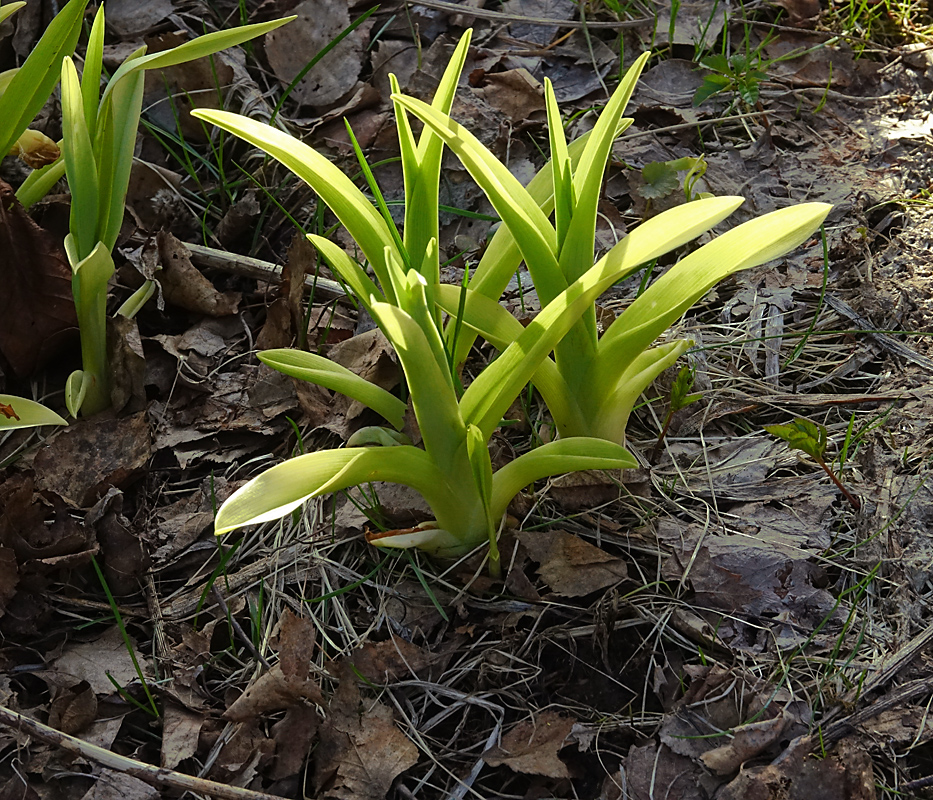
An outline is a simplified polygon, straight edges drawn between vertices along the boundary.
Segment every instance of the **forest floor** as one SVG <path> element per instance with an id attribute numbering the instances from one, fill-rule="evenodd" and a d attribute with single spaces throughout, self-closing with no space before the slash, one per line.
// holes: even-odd
<path id="1" fill-rule="evenodd" d="M 633 415 L 626 443 L 643 467 L 614 475 L 577 474 L 539 483 L 517 498 L 502 542 L 504 581 L 490 579 L 476 556 L 453 565 L 375 550 L 363 538 L 374 523 L 400 529 L 425 519 L 425 503 L 410 491 L 384 484 L 313 501 L 290 517 L 214 539 L 213 518 L 220 503 L 259 471 L 300 451 L 339 446 L 369 418 L 359 406 L 261 367 L 254 352 L 297 340 L 366 376 L 398 376 L 392 349 L 360 317 L 300 234 L 333 224 L 308 187 L 253 149 L 187 117 L 192 100 L 267 119 L 299 68 L 372 4 L 345 1 L 108 0 L 107 65 L 144 43 L 154 50 L 214 28 L 298 13 L 299 20 L 260 41 L 150 78 L 111 300 L 116 307 L 154 266 L 166 277 L 162 291 L 123 332 L 116 410 L 60 429 L 8 433 L 0 449 L 0 705 L 106 750 L 164 769 L 156 778 L 65 749 L 36 734 L 0 725 L 0 799 L 178 797 L 183 773 L 244 790 L 241 797 L 377 798 L 802 798 L 833 800 L 923 796 L 923 779 L 933 774 L 933 484 L 933 294 L 932 21 L 919 6 L 782 0 L 776 5 L 683 1 L 674 15 L 649 1 L 386 2 L 304 77 L 282 106 L 279 123 L 360 179 L 343 121 L 348 119 L 389 201 L 403 197 L 387 75 L 393 71 L 406 92 L 429 99 L 462 31 L 474 28 L 469 56 L 452 114 L 524 180 L 542 166 L 549 145 L 541 84 L 551 78 L 571 137 L 586 131 L 624 69 L 645 49 L 654 53 L 625 114 L 635 121 L 615 144 L 601 202 L 597 246 L 604 252 L 638 222 L 699 192 L 745 196 L 746 204 L 719 230 L 794 202 L 831 202 L 825 231 L 790 256 L 723 281 L 668 334 L 696 342 L 685 357 L 701 399 L 680 411 L 657 449 L 676 369 L 660 377 Z M 456 282 L 482 250 L 494 219 L 489 204 L 453 155 L 447 153 L 442 184 L 444 277 Z M 63 378 L 77 366 L 76 337 L 35 343 L 7 389 L 63 410 Z M 829 461 L 858 503 L 850 503 L 814 461 L 763 429 L 802 417 L 826 429 Z M 538 398 L 527 391 L 512 424 L 494 436 L 493 459 L 547 435 L 549 419 Z M 55 4 L 33 0 L 0 42 L 5 69 L 29 52 Z M 67 229 L 68 196 L 52 193 L 31 215 L 57 249 Z M 600 299 L 600 322 L 611 321 L 636 295 L 643 271 Z M 522 318 L 539 308 L 526 273 L 519 271 L 504 301 Z M 723 92 L 693 104 L 717 53 Z M 60 136 L 60 107 L 52 101 L 40 120 L 50 136 Z M 697 183 L 666 163 L 701 156 Z M 23 279 L 24 266 L 0 259 L 6 286 Z M 6 158 L 2 179 L 15 187 L 25 168 Z M 17 329 L 21 308 L 6 306 L 4 336 Z M 478 347 L 473 364 L 494 355 Z"/>

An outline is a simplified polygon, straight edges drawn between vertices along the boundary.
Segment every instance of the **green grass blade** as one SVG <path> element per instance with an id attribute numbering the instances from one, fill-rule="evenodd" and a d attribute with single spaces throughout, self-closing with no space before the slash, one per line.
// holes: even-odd
<path id="1" fill-rule="evenodd" d="M 359 265 L 338 246 L 327 238 L 312 233 L 306 236 L 330 266 L 348 286 L 351 292 L 364 306 L 369 312 L 372 302 L 387 302 L 382 292 Z"/>
<path id="2" fill-rule="evenodd" d="M 303 351 L 291 349 L 275 349 L 264 351 L 258 354 L 259 360 L 274 369 L 287 375 L 319 385 L 347 396 L 374 410 L 385 418 L 398 430 L 403 428 L 406 404 L 392 394 L 340 365 L 321 356 Z"/>

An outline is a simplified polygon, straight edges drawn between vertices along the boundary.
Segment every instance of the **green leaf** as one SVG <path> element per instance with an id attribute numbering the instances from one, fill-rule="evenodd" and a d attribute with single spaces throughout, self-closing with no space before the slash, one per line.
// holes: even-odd
<path id="1" fill-rule="evenodd" d="M 747 222 L 725 233 L 686 257 L 671 268 L 644 292 L 613 322 L 600 341 L 598 360 L 591 366 L 586 382 L 598 393 L 613 385 L 615 376 L 646 348 L 712 287 L 734 272 L 764 263 L 785 254 L 805 242 L 819 227 L 832 207 L 826 203 L 805 203 L 776 211 Z M 702 204 L 713 204 L 717 198 L 692 202 L 683 207 L 688 211 Z M 636 230 L 640 231 L 653 221 L 665 218 L 665 214 L 647 222 Z"/>
<path id="2" fill-rule="evenodd" d="M 295 19 L 295 15 L 284 18 L 205 34 L 168 50 L 125 60 L 111 78 L 104 94 L 104 100 L 124 76 L 136 71 L 162 69 L 201 58 L 261 36 Z"/>
<path id="3" fill-rule="evenodd" d="M 314 234 L 308 234 L 307 238 L 311 242 L 337 275 L 346 283 L 353 296 L 359 300 L 370 313 L 372 302 L 387 302 L 382 292 L 372 281 L 362 268 L 337 245 L 328 239 Z"/>
<path id="4" fill-rule="evenodd" d="M 356 431 L 347 439 L 347 447 L 373 446 L 392 447 L 403 445 L 412 445 L 410 438 L 401 432 L 378 426 L 367 426 Z"/>
<path id="5" fill-rule="evenodd" d="M 73 417 L 77 418 L 85 399 L 91 379 L 86 373 L 81 370 L 76 370 L 70 374 L 66 381 L 64 393 L 66 406 L 69 412 Z"/>
<path id="6" fill-rule="evenodd" d="M 83 16 L 88 0 L 70 0 L 55 17 L 12 80 L 0 99 L 0 154 L 6 154 L 21 134 L 42 108 L 60 78 L 63 58 L 73 53 L 80 34 Z"/>
<path id="7" fill-rule="evenodd" d="M 406 404 L 390 393 L 333 361 L 318 355 L 294 349 L 275 349 L 260 352 L 257 358 L 268 366 L 289 376 L 310 382 L 341 393 L 376 411 L 399 430 L 403 427 Z"/>
<path id="8" fill-rule="evenodd" d="M 518 180 L 465 128 L 421 101 L 404 95 L 393 95 L 392 99 L 430 126 L 455 153 L 486 194 L 497 213 L 509 227 L 530 270 L 539 294 L 552 296 L 562 290 L 566 285 L 560 272 L 556 256 L 557 242 L 556 232 L 542 211 Z"/>
<path id="9" fill-rule="evenodd" d="M 493 475 L 493 490 L 491 504 L 491 513 L 493 520 L 505 513 L 509 503 L 522 489 L 539 479 L 569 472 L 591 469 L 606 469 L 635 468 L 639 466 L 635 458 L 621 445 L 601 439 L 582 437 L 573 437 L 549 442 L 511 461 Z"/>
<path id="10" fill-rule="evenodd" d="M 103 49 L 105 29 L 104 6 L 101 5 L 95 17 L 87 45 L 81 79 L 81 86 L 85 116 L 88 128 L 91 132 L 96 129 L 98 108 L 100 100 L 100 83 L 102 72 Z"/>
<path id="11" fill-rule="evenodd" d="M 397 307 L 386 303 L 375 303 L 373 307 L 374 318 L 393 346 L 405 371 L 413 407 L 421 432 L 425 448 L 439 464 L 453 463 L 457 457 L 457 452 L 465 440 L 466 428 L 458 406 L 455 391 L 445 362 L 439 364 L 422 328 L 406 313 Z"/>
<path id="12" fill-rule="evenodd" d="M 0 429 L 6 430 L 20 428 L 37 427 L 45 425 L 67 425 L 66 420 L 56 413 L 35 401 L 11 395 L 0 394 Z"/>
<path id="13" fill-rule="evenodd" d="M 70 231 L 74 238 L 77 261 L 81 261 L 89 255 L 98 242 L 98 209 L 99 195 L 97 166 L 90 133 L 84 113 L 83 99 L 76 69 L 70 57 L 66 57 L 62 64 L 62 95 L 63 137 L 62 152 L 72 198 L 70 216 Z"/>
<path id="14" fill-rule="evenodd" d="M 308 184 L 330 208 L 359 245 L 375 272 L 388 302 L 395 302 L 385 260 L 385 247 L 395 248 L 395 243 L 382 217 L 347 176 L 322 155 L 288 134 L 237 114 L 224 111 L 199 109 L 191 112 L 192 116 L 202 119 L 242 138 L 274 157 Z"/>
<path id="15" fill-rule="evenodd" d="M 825 427 L 814 423 L 807 419 L 797 417 L 789 425 L 771 425 L 764 428 L 767 432 L 787 442 L 790 447 L 804 452 L 822 464 L 827 445 L 827 432 Z"/>
<path id="16" fill-rule="evenodd" d="M 711 97 L 727 89 L 731 81 L 723 76 L 709 75 L 704 78 L 702 83 L 695 92 L 692 102 L 692 106 L 696 108 Z"/>
<path id="17" fill-rule="evenodd" d="M 679 371 L 672 385 L 670 397 L 670 407 L 671 413 L 675 413 L 680 410 L 703 398 L 701 393 L 690 394 L 695 378 L 695 370 L 688 366 L 683 366 Z"/>
<path id="18" fill-rule="evenodd" d="M 680 183 L 677 170 L 671 162 L 650 162 L 643 167 L 641 171 L 645 184 L 637 190 L 640 195 L 647 199 L 659 199 L 667 196 L 679 188 Z"/>
<path id="19" fill-rule="evenodd" d="M 284 516 L 311 498 L 368 482 L 382 480 L 408 485 L 422 493 L 427 501 L 446 483 L 427 453 L 417 448 L 403 445 L 390 448 L 350 448 L 320 451 L 296 457 L 265 471 L 235 492 L 219 509 L 215 522 L 215 533 L 219 535 L 243 526 L 271 521 Z"/>
<path id="20" fill-rule="evenodd" d="M 0 22 L 4 21 L 21 8 L 25 6 L 27 3 L 21 0 L 18 2 L 12 2 L 0 7 Z"/>
<path id="21" fill-rule="evenodd" d="M 125 200 L 131 173 L 143 98 L 144 74 L 140 72 L 124 77 L 101 104 L 101 113 L 95 150 L 98 154 L 100 183 L 101 187 L 99 237 L 109 249 L 113 249 L 123 223 Z"/>

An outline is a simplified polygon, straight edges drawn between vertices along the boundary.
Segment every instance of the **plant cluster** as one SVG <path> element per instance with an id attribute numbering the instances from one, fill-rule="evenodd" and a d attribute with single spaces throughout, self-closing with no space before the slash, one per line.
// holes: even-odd
<path id="1" fill-rule="evenodd" d="M 14 152 L 29 157 L 39 150 L 48 163 L 33 172 L 16 192 L 17 199 L 27 208 L 46 195 L 63 176 L 67 178 L 72 197 L 69 234 L 63 243 L 73 272 L 72 291 L 79 323 L 83 368 L 71 374 L 66 384 L 66 404 L 71 415 L 98 413 L 110 406 L 106 334 L 106 303 L 108 283 L 115 270 L 111 254 L 121 226 L 141 112 L 145 71 L 164 68 L 206 56 L 260 36 L 287 22 L 288 18 L 207 34 L 165 51 L 147 55 L 144 46 L 129 56 L 106 83 L 102 94 L 104 31 L 104 6 L 98 10 L 90 34 L 80 80 L 71 57 L 79 36 L 88 0 L 70 0 L 53 20 L 21 68 L 0 74 L 0 153 Z M 60 147 L 28 127 L 60 79 L 62 84 L 63 138 Z M 118 312 L 131 317 L 152 293 L 154 287 L 148 282 Z M 65 423 L 57 414 L 41 415 L 18 399 L 31 425 Z M 0 7 L 0 22 L 26 4 L 19 2 Z M 0 427 L 13 427 L 17 417 L 0 417 Z"/>
<path id="2" fill-rule="evenodd" d="M 512 496 L 541 477 L 585 469 L 634 467 L 637 460 L 624 448 L 625 428 L 634 403 L 645 388 L 692 344 L 687 340 L 652 344 L 714 285 L 731 273 L 774 259 L 803 243 L 820 225 L 830 207 L 816 202 L 789 207 L 743 224 L 685 256 L 637 298 L 601 337 L 597 335 L 595 301 L 603 291 L 647 263 L 688 243 L 721 222 L 744 201 L 738 197 L 701 198 L 647 220 L 594 264 L 596 217 L 603 175 L 615 138 L 632 122 L 621 117 L 649 54 L 640 57 L 621 81 L 590 133 L 568 144 L 551 84 L 545 85 L 551 160 L 525 188 L 472 134 L 448 116 L 471 36 L 467 32 L 456 49 L 431 105 L 402 94 L 391 78 L 405 184 L 405 225 L 398 230 L 351 130 L 350 135 L 375 204 L 320 153 L 279 130 L 230 112 L 201 110 L 193 114 L 258 146 L 310 185 L 352 235 L 365 262 L 362 266 L 329 239 L 311 234 L 308 238 L 374 319 L 398 353 L 422 444 L 417 447 L 404 435 L 406 404 L 398 397 L 318 355 L 288 349 L 261 353 L 260 360 L 281 371 L 348 395 L 380 413 L 392 427 L 385 436 L 362 436 L 383 446 L 351 446 L 299 455 L 260 474 L 225 501 L 216 518 L 216 533 L 282 517 L 310 498 L 371 481 L 400 482 L 421 492 L 436 518 L 414 530 L 376 534 L 370 541 L 381 547 L 416 547 L 445 556 L 457 556 L 488 540 L 491 568 L 498 569 L 496 538 Z M 438 190 L 443 146 L 451 149 L 478 183 L 503 221 L 474 272 L 459 285 L 440 284 L 438 252 Z M 560 436 L 493 471 L 487 445 L 507 409 L 530 381 L 541 394 Z M 523 260 L 542 303 L 542 310 L 526 328 L 499 304 L 499 296 Z M 460 388 L 459 367 L 478 335 L 501 351 L 464 391 Z M 425 123 L 419 139 L 411 132 L 409 113 Z"/>

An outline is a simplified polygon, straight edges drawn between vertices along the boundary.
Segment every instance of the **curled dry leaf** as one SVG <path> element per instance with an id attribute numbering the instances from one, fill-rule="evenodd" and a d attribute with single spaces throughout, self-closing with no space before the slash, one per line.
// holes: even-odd
<path id="1" fill-rule="evenodd" d="M 162 268 L 159 278 L 166 300 L 170 303 L 189 311 L 217 317 L 230 315 L 236 313 L 241 295 L 234 292 L 222 293 L 216 290 L 207 278 L 192 264 L 190 253 L 184 245 L 170 233 L 163 230 L 156 236 Z"/>
<path id="2" fill-rule="evenodd" d="M 736 772 L 744 762 L 752 758 L 779 741 L 783 734 L 787 718 L 782 714 L 771 719 L 747 724 L 735 729 L 732 733 L 732 740 L 728 743 L 708 751 L 699 757 L 705 766 L 718 775 L 726 775 Z"/>

